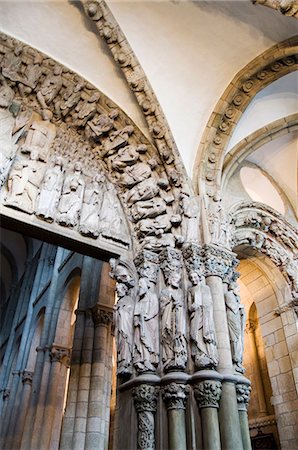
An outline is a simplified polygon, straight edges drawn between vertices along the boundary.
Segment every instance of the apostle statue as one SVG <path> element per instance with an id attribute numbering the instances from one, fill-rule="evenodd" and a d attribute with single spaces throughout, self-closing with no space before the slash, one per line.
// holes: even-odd
<path id="1" fill-rule="evenodd" d="M 85 182 L 82 176 L 82 171 L 80 162 L 76 162 L 74 166 L 74 172 L 67 175 L 64 182 L 62 190 L 62 195 L 58 207 L 58 221 L 61 225 L 73 227 L 77 225 L 79 217 L 79 213 L 81 206 L 84 192 Z"/>
<path id="2" fill-rule="evenodd" d="M 63 161 L 61 157 L 55 157 L 53 161 L 53 165 L 48 168 L 45 173 L 41 186 L 36 214 L 38 216 L 48 222 L 52 222 L 55 218 L 57 208 L 59 200 L 63 182 L 63 174 L 62 167 Z"/>
<path id="3" fill-rule="evenodd" d="M 13 141 L 13 132 L 15 120 L 8 108 L 9 108 L 12 103 L 14 96 L 14 92 L 6 83 L 0 87 L 0 187 L 4 184 L 12 161 L 14 157 L 16 150 L 16 146 Z"/>
<path id="4" fill-rule="evenodd" d="M 162 355 L 165 370 L 178 369 L 185 369 L 187 358 L 186 325 L 183 291 L 180 286 L 181 282 L 181 273 L 177 270 L 172 270 L 167 275 L 167 287 L 161 291 L 160 301 L 161 315 L 161 333 Z"/>
<path id="5" fill-rule="evenodd" d="M 218 363 L 218 356 L 214 324 L 212 299 L 210 289 L 206 284 L 204 279 L 197 271 L 193 271 L 188 275 L 192 284 L 188 291 L 188 308 L 190 319 L 190 329 L 191 351 L 196 369 L 211 368 L 215 367 Z"/>
<path id="6" fill-rule="evenodd" d="M 155 284 L 147 277 L 141 277 L 139 280 L 139 296 L 134 313 L 134 325 L 135 329 L 134 334 L 134 366 L 139 373 L 151 371 L 151 372 L 155 371 L 158 364 L 159 356 L 159 323 L 158 319 L 159 309 L 159 304 L 158 297 L 156 293 Z"/>
<path id="7" fill-rule="evenodd" d="M 246 372 L 242 365 L 243 360 L 244 344 L 244 338 L 245 322 L 246 320 L 244 308 L 240 303 L 240 298 L 238 292 L 238 284 L 234 282 L 229 285 L 227 290 L 225 294 L 225 299 L 227 319 L 230 340 L 232 359 L 236 372 L 242 373 Z"/>
<path id="8" fill-rule="evenodd" d="M 96 238 L 99 234 L 99 230 L 100 226 L 99 221 L 99 213 L 101 206 L 103 198 L 103 193 L 105 178 L 102 174 L 96 174 L 90 184 L 86 186 L 84 194 L 83 203 L 81 210 L 80 219 L 80 224 L 79 229 L 82 234 L 92 237 Z"/>

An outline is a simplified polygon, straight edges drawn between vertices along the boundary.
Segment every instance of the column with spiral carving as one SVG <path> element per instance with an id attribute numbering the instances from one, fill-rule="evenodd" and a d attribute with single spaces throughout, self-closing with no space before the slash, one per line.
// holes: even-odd
<path id="1" fill-rule="evenodd" d="M 221 448 L 219 427 L 218 414 L 219 403 L 222 389 L 221 382 L 217 379 L 205 379 L 197 382 L 194 386 L 194 393 L 197 404 L 200 411 L 202 424 L 203 442 L 204 450 L 220 450 Z"/>
<path id="2" fill-rule="evenodd" d="M 162 396 L 166 406 L 168 421 L 168 445 L 170 450 L 186 450 L 187 448 L 186 436 L 185 413 L 187 399 L 189 391 L 189 386 L 174 382 L 172 382 L 163 387 L 162 392 Z"/>
<path id="3" fill-rule="evenodd" d="M 251 387 L 249 380 L 243 377 L 243 380 L 236 384 L 236 388 L 238 408 L 240 424 L 243 444 L 243 450 L 251 450 L 251 442 L 250 438 L 247 411 L 250 398 Z"/>
<path id="4" fill-rule="evenodd" d="M 133 389 L 133 397 L 138 419 L 137 446 L 138 450 L 155 450 L 155 416 L 157 408 L 157 404 L 159 392 L 159 388 L 160 387 L 146 384 L 141 384 Z"/>

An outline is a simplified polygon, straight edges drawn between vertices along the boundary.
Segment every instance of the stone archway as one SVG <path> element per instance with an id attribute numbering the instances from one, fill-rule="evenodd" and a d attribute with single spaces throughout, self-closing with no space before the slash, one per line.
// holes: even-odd
<path id="1" fill-rule="evenodd" d="M 196 189 L 201 193 L 207 193 L 209 197 L 213 197 L 215 193 L 219 190 L 221 182 L 222 170 L 226 149 L 231 136 L 242 114 L 255 95 L 264 88 L 274 81 L 291 72 L 297 70 L 297 51 L 298 37 L 296 36 L 274 46 L 267 50 L 252 61 L 237 74 L 226 89 L 217 104 L 208 122 L 200 144 L 195 165 L 194 180 L 196 180 Z"/>

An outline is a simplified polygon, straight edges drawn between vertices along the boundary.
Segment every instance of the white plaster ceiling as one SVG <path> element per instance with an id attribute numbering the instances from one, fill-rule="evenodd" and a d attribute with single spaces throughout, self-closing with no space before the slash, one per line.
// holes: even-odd
<path id="1" fill-rule="evenodd" d="M 220 1 L 200 2 L 108 1 L 109 5 L 141 63 L 164 111 L 188 172 L 191 175 L 195 157 L 204 128 L 213 109 L 224 90 L 237 72 L 260 53 L 276 43 L 294 35 L 298 31 L 296 21 L 268 8 L 256 7 L 247 0 L 239 2 L 230 2 Z M 40 0 L 36 2 L 20 1 L 0 1 L 0 29 L 22 40 L 68 66 L 89 80 L 122 107 L 144 131 L 144 121 L 136 103 L 120 72 L 111 58 L 105 45 L 93 32 L 92 24 L 82 15 L 78 2 Z"/>

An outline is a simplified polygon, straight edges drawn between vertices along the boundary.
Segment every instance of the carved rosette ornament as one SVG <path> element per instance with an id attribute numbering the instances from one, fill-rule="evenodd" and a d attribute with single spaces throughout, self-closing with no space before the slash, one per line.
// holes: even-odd
<path id="1" fill-rule="evenodd" d="M 154 416 L 156 412 L 159 393 L 159 387 L 146 384 L 141 384 L 133 389 L 132 393 L 136 410 L 138 417 L 138 433 L 137 440 L 138 450 L 155 450 L 155 431 Z"/>
<path id="2" fill-rule="evenodd" d="M 96 304 L 92 309 L 92 316 L 95 328 L 96 327 L 102 325 L 110 326 L 113 322 L 113 312 L 105 308 L 98 304 Z"/>
<path id="3" fill-rule="evenodd" d="M 238 410 L 241 411 L 247 411 L 250 398 L 251 387 L 249 384 L 241 383 L 237 383 L 236 386 L 236 393 L 238 406 Z"/>
<path id="4" fill-rule="evenodd" d="M 222 390 L 222 386 L 220 381 L 212 380 L 205 380 L 198 383 L 194 386 L 194 394 L 199 408 L 218 408 Z"/>
<path id="5" fill-rule="evenodd" d="M 32 382 L 34 373 L 31 371 L 24 370 L 22 373 L 22 380 L 23 384 L 33 385 L 32 384 Z"/>
<path id="6" fill-rule="evenodd" d="M 178 409 L 185 409 L 188 396 L 190 390 L 188 385 L 172 382 L 162 388 L 162 396 L 166 406 L 167 410 Z"/>
<path id="7" fill-rule="evenodd" d="M 51 362 L 57 362 L 68 367 L 69 367 L 70 363 L 71 350 L 72 349 L 54 344 L 51 347 L 50 352 L 50 356 Z"/>

